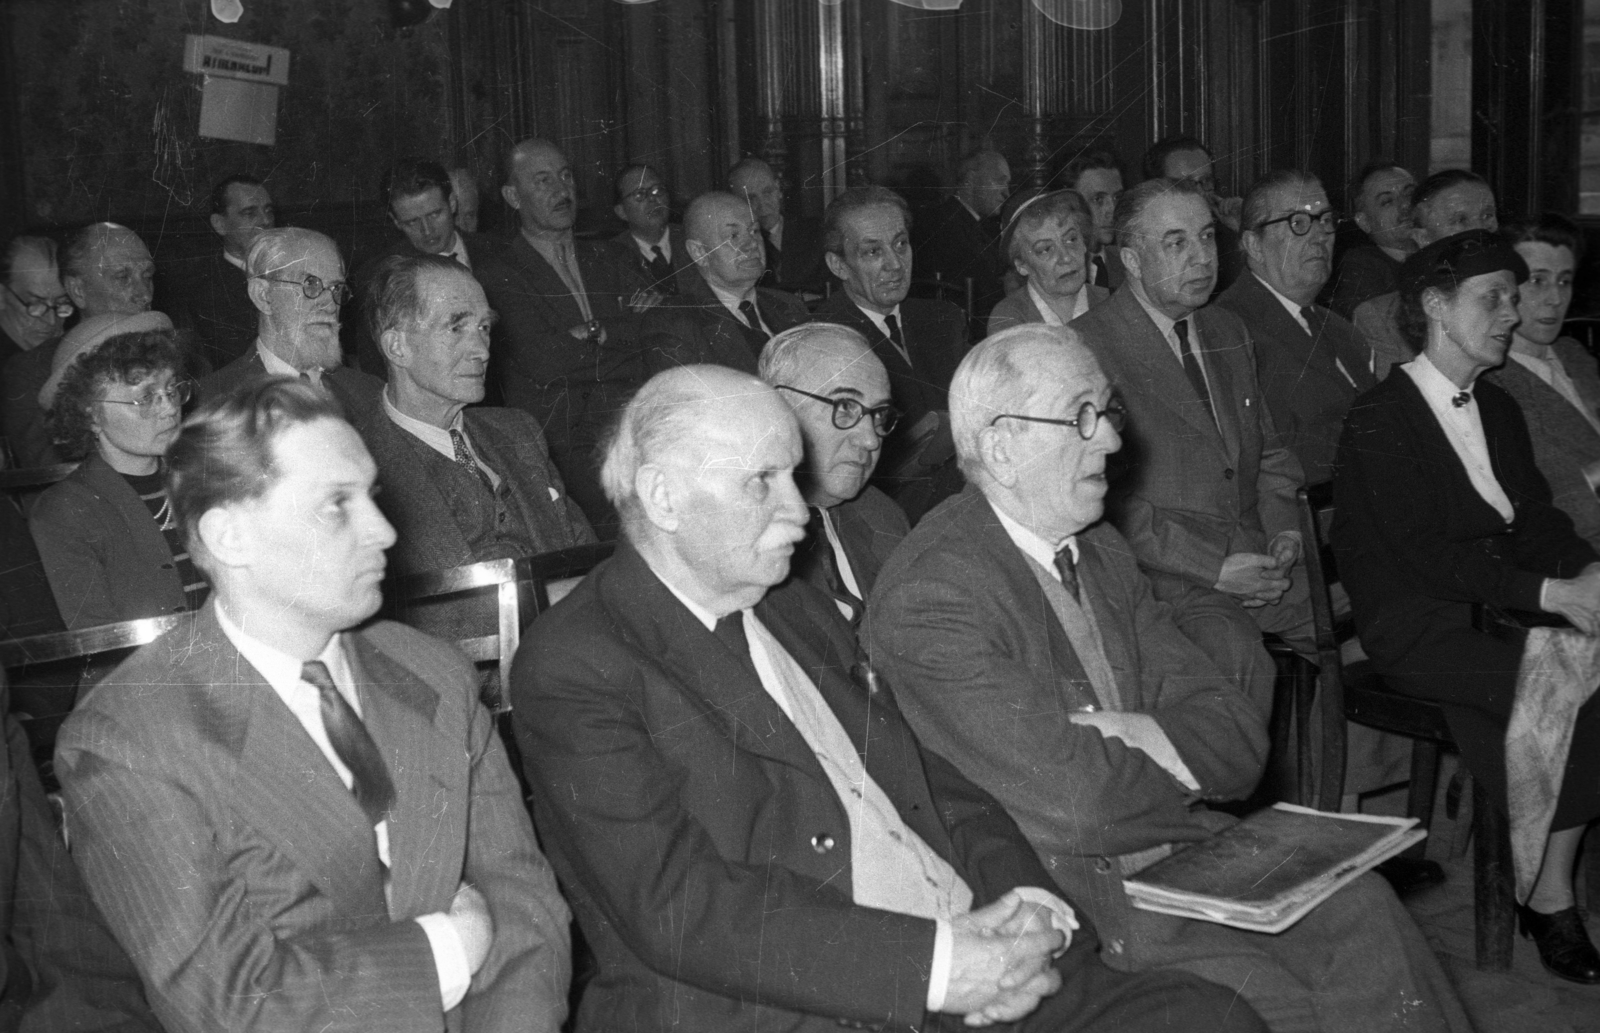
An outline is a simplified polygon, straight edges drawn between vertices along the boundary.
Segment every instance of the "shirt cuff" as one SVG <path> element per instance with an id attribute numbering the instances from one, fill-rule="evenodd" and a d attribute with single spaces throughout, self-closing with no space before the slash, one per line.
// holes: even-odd
<path id="1" fill-rule="evenodd" d="M 437 912 L 420 916 L 415 919 L 427 936 L 431 947 L 439 981 L 442 1011 L 447 1013 L 460 1004 L 470 986 L 471 975 L 460 936 L 446 913 Z"/>
<path id="2" fill-rule="evenodd" d="M 1071 906 L 1053 892 L 1035 886 L 1020 886 L 1014 888 L 1014 892 L 1025 901 L 1049 908 L 1051 924 L 1058 931 L 1062 933 L 1064 940 L 1062 947 L 1056 953 L 1057 958 L 1070 947 L 1072 940 L 1072 933 L 1079 928 L 1079 923 Z"/>
<path id="3" fill-rule="evenodd" d="M 944 919 L 936 919 L 936 933 L 925 1009 L 930 1012 L 942 1011 L 947 993 L 953 960 L 953 932 L 950 922 Z"/>
<path id="4" fill-rule="evenodd" d="M 1546 604 L 1548 590 L 1554 579 L 1546 578 L 1541 583 L 1539 594 L 1539 608 L 1541 612 L 1551 612 Z"/>

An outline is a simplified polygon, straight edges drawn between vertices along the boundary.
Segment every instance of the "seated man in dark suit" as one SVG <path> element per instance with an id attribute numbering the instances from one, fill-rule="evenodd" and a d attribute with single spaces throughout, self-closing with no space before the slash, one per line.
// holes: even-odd
<path id="1" fill-rule="evenodd" d="M 737 163 L 728 173 L 728 188 L 731 193 L 747 200 L 761 227 L 767 259 L 767 272 L 761 281 L 761 285 L 792 292 L 807 291 L 820 292 L 826 275 L 823 263 L 822 231 L 815 218 L 785 213 L 783 184 L 769 165 L 758 158 L 746 158 Z"/>
<path id="2" fill-rule="evenodd" d="M 442 255 L 471 270 L 475 260 L 492 247 L 491 240 L 456 228 L 456 217 L 459 203 L 450 175 L 438 163 L 413 157 L 400 160 L 385 172 L 380 195 L 386 200 L 391 221 L 403 236 L 360 264 L 352 280 L 357 301 L 366 305 L 366 283 L 382 260 L 393 255 Z M 365 333 L 365 320 L 355 319 L 346 327 L 347 337 L 354 336 L 353 351 L 362 370 L 378 377 L 385 373 L 384 359 L 375 342 Z"/>
<path id="3" fill-rule="evenodd" d="M 373 501 L 377 469 L 333 398 L 295 378 L 262 378 L 201 406 L 168 456 L 170 500 L 193 555 L 215 589 L 201 613 L 134 654 L 81 701 L 59 734 L 56 757 L 73 851 L 92 896 L 137 967 L 154 1010 L 168 1033 L 226 1030 L 557 1033 L 567 1012 L 570 915 L 537 846 L 518 785 L 466 658 L 450 645 L 393 622 L 373 621 L 393 531 Z"/>
<path id="4" fill-rule="evenodd" d="M 779 394 L 749 375 L 702 365 L 660 373 L 630 401 L 606 450 L 603 480 L 625 522 L 619 551 L 531 627 L 513 670 L 514 715 L 537 823 L 597 960 L 576 1021 L 577 1033 L 775 1029 L 819 1033 L 847 1026 L 950 1031 L 994 1022 L 1022 1030 L 1166 1030 L 1176 1014 L 1188 1030 L 1260 1026 L 1248 1007 L 1186 975 L 1113 973 L 1096 955 L 1094 934 L 1053 891 L 1053 882 L 997 802 L 916 742 L 829 599 L 800 579 L 785 581 L 807 514 L 793 476 L 802 459 L 801 435 Z"/>
<path id="5" fill-rule="evenodd" d="M 811 514 L 805 541 L 797 546 L 790 571 L 832 597 L 845 619 L 858 626 L 878 573 L 910 527 L 902 509 L 882 491 L 869 485 L 884 438 L 892 432 L 900 414 L 890 403 L 889 376 L 861 333 L 839 324 L 815 322 L 793 328 L 775 337 L 762 352 L 759 371 L 762 380 L 777 389 L 793 411 L 804 439 L 805 457 L 798 479 Z"/>
<path id="6" fill-rule="evenodd" d="M 17 236 L 8 241 L 0 255 L 0 438 L 4 438 L 15 462 L 22 467 L 48 465 L 56 459 L 37 399 L 38 392 L 49 375 L 56 344 L 61 338 L 65 321 L 76 309 L 61 284 L 55 241 L 39 236 Z"/>
<path id="7" fill-rule="evenodd" d="M 1339 258 L 1336 270 L 1324 292 L 1327 306 L 1346 319 L 1352 319 L 1356 308 L 1371 298 L 1398 290 L 1399 268 L 1406 257 L 1418 248 L 1412 234 L 1412 199 L 1416 181 L 1410 172 L 1389 161 L 1376 161 L 1365 166 L 1353 183 L 1350 200 L 1356 226 L 1367 240 L 1349 248 Z"/>
<path id="8" fill-rule="evenodd" d="M 1123 191 L 1125 178 L 1119 158 L 1109 150 L 1094 150 L 1075 159 L 1064 168 L 1058 181 L 1084 198 L 1093 216 L 1096 234 L 1091 246 L 1089 284 L 1112 290 L 1120 287 L 1125 277 L 1115 243 L 1114 214 L 1117 199 Z"/>
<path id="9" fill-rule="evenodd" d="M 923 519 L 881 572 L 864 624 L 871 662 L 885 673 L 916 735 L 1006 806 L 1058 882 L 1092 919 L 1116 967 L 1124 970 L 1181 969 L 1226 987 L 1254 1006 L 1276 1033 L 1471 1029 L 1448 979 L 1416 925 L 1378 875 L 1364 874 L 1279 935 L 1266 935 L 1132 908 L 1121 880 L 1182 844 L 1204 839 L 1233 820 L 1195 806 L 1204 799 L 1239 799 L 1252 791 L 1268 749 L 1265 718 L 1249 701 L 1266 687 L 1242 691 L 1243 673 L 1221 667 L 1173 620 L 1200 588 L 1157 601 L 1126 540 L 1103 519 L 1106 459 L 1119 448 L 1124 415 L 1096 359 L 1072 330 L 1027 324 L 989 337 L 966 357 L 951 388 L 956 444 L 970 487 Z"/>
<path id="10" fill-rule="evenodd" d="M 677 295 L 688 280 L 693 261 L 684 249 L 684 229 L 670 224 L 670 196 L 656 170 L 649 165 L 636 164 L 625 167 L 615 180 L 616 201 L 612 212 L 627 225 L 611 242 L 618 261 L 638 278 L 643 289 L 670 296 Z"/>
<path id="11" fill-rule="evenodd" d="M 522 410 L 475 405 L 483 398 L 493 315 L 481 288 L 467 270 L 443 255 L 392 256 L 379 264 L 369 281 L 368 330 L 387 360 L 388 376 L 379 414 L 361 430 L 378 468 L 379 504 L 399 537 L 388 558 L 393 573 L 434 571 L 490 559 L 523 557 L 595 541 L 587 520 L 568 494 L 548 456 L 539 426 Z M 441 600 L 410 622 L 444 638 L 462 638 L 494 632 L 495 599 L 482 594 Z"/>
<path id="12" fill-rule="evenodd" d="M 1376 385 L 1371 348 L 1345 318 L 1314 303 L 1329 274 L 1336 219 L 1319 180 L 1307 172 L 1291 170 L 1269 173 L 1254 184 L 1244 200 L 1242 241 L 1249 269 L 1216 302 L 1241 318 L 1254 344 L 1258 377 L 1266 403 L 1282 441 L 1300 462 L 1308 484 L 1329 481 L 1345 414 L 1355 397 Z"/>
<path id="13" fill-rule="evenodd" d="M 946 413 L 948 382 L 967 347 L 968 327 L 960 309 L 947 302 L 907 298 L 913 271 L 913 255 L 909 240 L 909 209 L 902 198 L 886 188 L 871 186 L 848 189 L 831 202 L 825 215 L 826 260 L 831 271 L 844 283 L 816 313 L 816 318 L 849 326 L 865 336 L 888 372 L 894 404 L 904 414 L 898 432 L 886 441 L 879 476 L 885 490 L 898 501 L 913 522 L 936 502 L 961 487 L 949 441 Z"/>
<path id="14" fill-rule="evenodd" d="M 1010 169 L 1004 157 L 996 151 L 983 150 L 969 155 L 958 164 L 955 191 L 933 210 L 918 220 L 913 233 L 913 247 L 918 259 L 918 273 L 923 280 L 937 278 L 960 287 L 969 277 L 973 282 L 972 334 L 980 337 L 991 310 L 1007 293 L 1002 280 L 1008 264 L 998 248 L 1001 231 L 998 215 L 1010 192 Z"/>
<path id="15" fill-rule="evenodd" d="M 636 309 L 645 308 L 657 295 L 636 296 L 637 281 L 614 262 L 609 241 L 574 241 L 572 230 L 577 214 L 576 190 L 570 164 L 561 150 L 547 140 L 529 139 L 516 144 L 508 155 L 503 199 L 519 215 L 520 231 L 511 242 L 473 270 L 499 317 L 495 330 L 492 363 L 505 405 L 526 410 L 542 426 L 551 455 L 570 491 L 602 539 L 615 536 L 616 518 L 600 489 L 593 458 L 600 436 L 627 398 L 645 378 Z"/>
<path id="16" fill-rule="evenodd" d="M 383 384 L 379 379 L 343 364 L 340 341 L 341 307 L 350 294 L 337 244 L 320 232 L 299 228 L 280 228 L 261 232 L 245 258 L 249 295 L 258 312 L 258 331 L 254 346 L 240 358 L 199 381 L 199 394 L 203 400 L 216 398 L 249 381 L 268 376 L 295 376 L 326 389 L 340 402 L 352 423 L 361 427 L 377 407 Z"/>
<path id="17" fill-rule="evenodd" d="M 754 374 L 762 347 L 775 334 L 805 321 L 810 315 L 801 299 L 780 290 L 758 286 L 766 267 L 760 228 L 747 202 L 731 193 L 711 192 L 694 199 L 685 215 L 685 247 L 695 266 L 683 279 L 683 293 L 653 308 L 645 317 L 646 365 L 652 373 L 677 365 L 714 363 Z"/>
<path id="18" fill-rule="evenodd" d="M 209 249 L 202 255 L 190 256 L 162 278 L 170 286 L 172 301 L 168 314 L 178 328 L 193 332 L 211 369 L 219 369 L 245 354 L 256 338 L 258 313 L 248 294 L 244 259 L 258 234 L 275 226 L 274 200 L 259 178 L 237 173 L 220 181 L 210 194 L 210 225 L 222 241 L 221 249 Z"/>

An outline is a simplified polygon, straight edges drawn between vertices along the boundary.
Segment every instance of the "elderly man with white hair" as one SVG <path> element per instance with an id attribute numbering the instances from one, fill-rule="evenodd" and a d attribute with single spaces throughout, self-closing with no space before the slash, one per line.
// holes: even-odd
<path id="1" fill-rule="evenodd" d="M 1009 329 L 980 343 L 962 362 L 951 385 L 951 415 L 958 458 L 970 486 L 926 515 L 879 575 L 863 628 L 871 662 L 885 677 L 918 737 L 1004 803 L 1059 884 L 1098 927 L 1108 963 L 1123 970 L 1180 969 L 1238 992 L 1276 1032 L 1470 1029 L 1451 986 L 1414 923 L 1379 876 L 1364 875 L 1276 937 L 1133 909 L 1121 880 L 1179 845 L 1206 839 L 1233 820 L 1199 805 L 1249 794 L 1268 750 L 1266 730 L 1240 681 L 1184 633 L 1174 616 L 1189 602 L 1183 593 L 1158 602 L 1122 534 L 1103 519 L 1107 458 L 1120 447 L 1125 413 L 1095 356 L 1072 329 L 1035 324 Z"/>
<path id="2" fill-rule="evenodd" d="M 351 294 L 336 242 L 319 232 L 301 228 L 279 228 L 262 231 L 245 256 L 249 295 L 260 314 L 257 340 L 243 356 L 200 381 L 200 397 L 210 399 L 264 376 L 293 375 L 323 388 L 341 403 L 350 421 L 359 428 L 378 406 L 384 382 L 375 377 L 344 365 L 340 342 L 341 307 Z"/>
<path id="3" fill-rule="evenodd" d="M 1098 958 L 1093 933 L 1054 892 L 1055 883 L 996 801 L 916 741 L 828 598 L 788 575 L 792 550 L 805 533 L 806 509 L 794 476 L 802 458 L 801 432 L 780 394 L 747 374 L 704 364 L 659 373 L 630 400 L 606 449 L 601 479 L 624 524 L 617 552 L 530 628 L 511 676 L 516 728 L 539 831 L 596 957 L 598 971 L 583 996 L 575 1029 L 725 1033 L 756 1028 L 831 1033 L 841 1026 L 948 1031 L 993 1023 L 1024 1030 L 1170 1030 L 1169 1017 L 1182 1014 L 1188 1030 L 1260 1029 L 1254 1014 L 1225 992 L 1180 974 L 1115 974 Z"/>

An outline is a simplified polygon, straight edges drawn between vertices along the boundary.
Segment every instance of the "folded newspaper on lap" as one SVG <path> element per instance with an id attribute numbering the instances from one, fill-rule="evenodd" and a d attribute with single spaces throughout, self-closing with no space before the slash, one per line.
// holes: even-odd
<path id="1" fill-rule="evenodd" d="M 1281 933 L 1351 880 L 1426 838 L 1426 831 L 1416 827 L 1417 819 L 1322 812 L 1281 802 L 1253 814 L 1207 840 L 1188 846 L 1124 880 L 1126 891 L 1134 907 L 1265 933 Z"/>

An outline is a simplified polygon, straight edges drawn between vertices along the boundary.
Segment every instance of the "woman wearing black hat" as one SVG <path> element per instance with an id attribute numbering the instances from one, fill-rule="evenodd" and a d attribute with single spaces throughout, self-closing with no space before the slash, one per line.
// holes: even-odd
<path id="1" fill-rule="evenodd" d="M 1477 378 L 1504 361 L 1517 321 L 1518 285 L 1529 277 L 1525 262 L 1502 237 L 1481 229 L 1439 240 L 1411 256 L 1401 269 L 1401 328 L 1421 353 L 1356 402 L 1347 418 L 1338 454 L 1332 539 L 1363 647 L 1390 686 L 1441 703 L 1468 768 L 1504 808 L 1507 788 L 1505 737 L 1518 687 L 1526 631 L 1518 627 L 1474 630 L 1474 603 L 1491 613 L 1540 612 L 1559 615 L 1588 636 L 1600 631 L 1600 556 L 1574 533 L 1570 519 L 1552 505 L 1550 489 L 1536 467 L 1527 429 L 1517 404 L 1501 389 Z M 1543 859 L 1521 912 L 1524 932 L 1536 938 L 1544 967 L 1565 979 L 1600 983 L 1600 961 L 1573 900 L 1572 870 L 1583 831 L 1600 813 L 1600 696 L 1577 709 L 1571 745 Z M 1567 689 L 1581 698 L 1591 685 Z"/>

